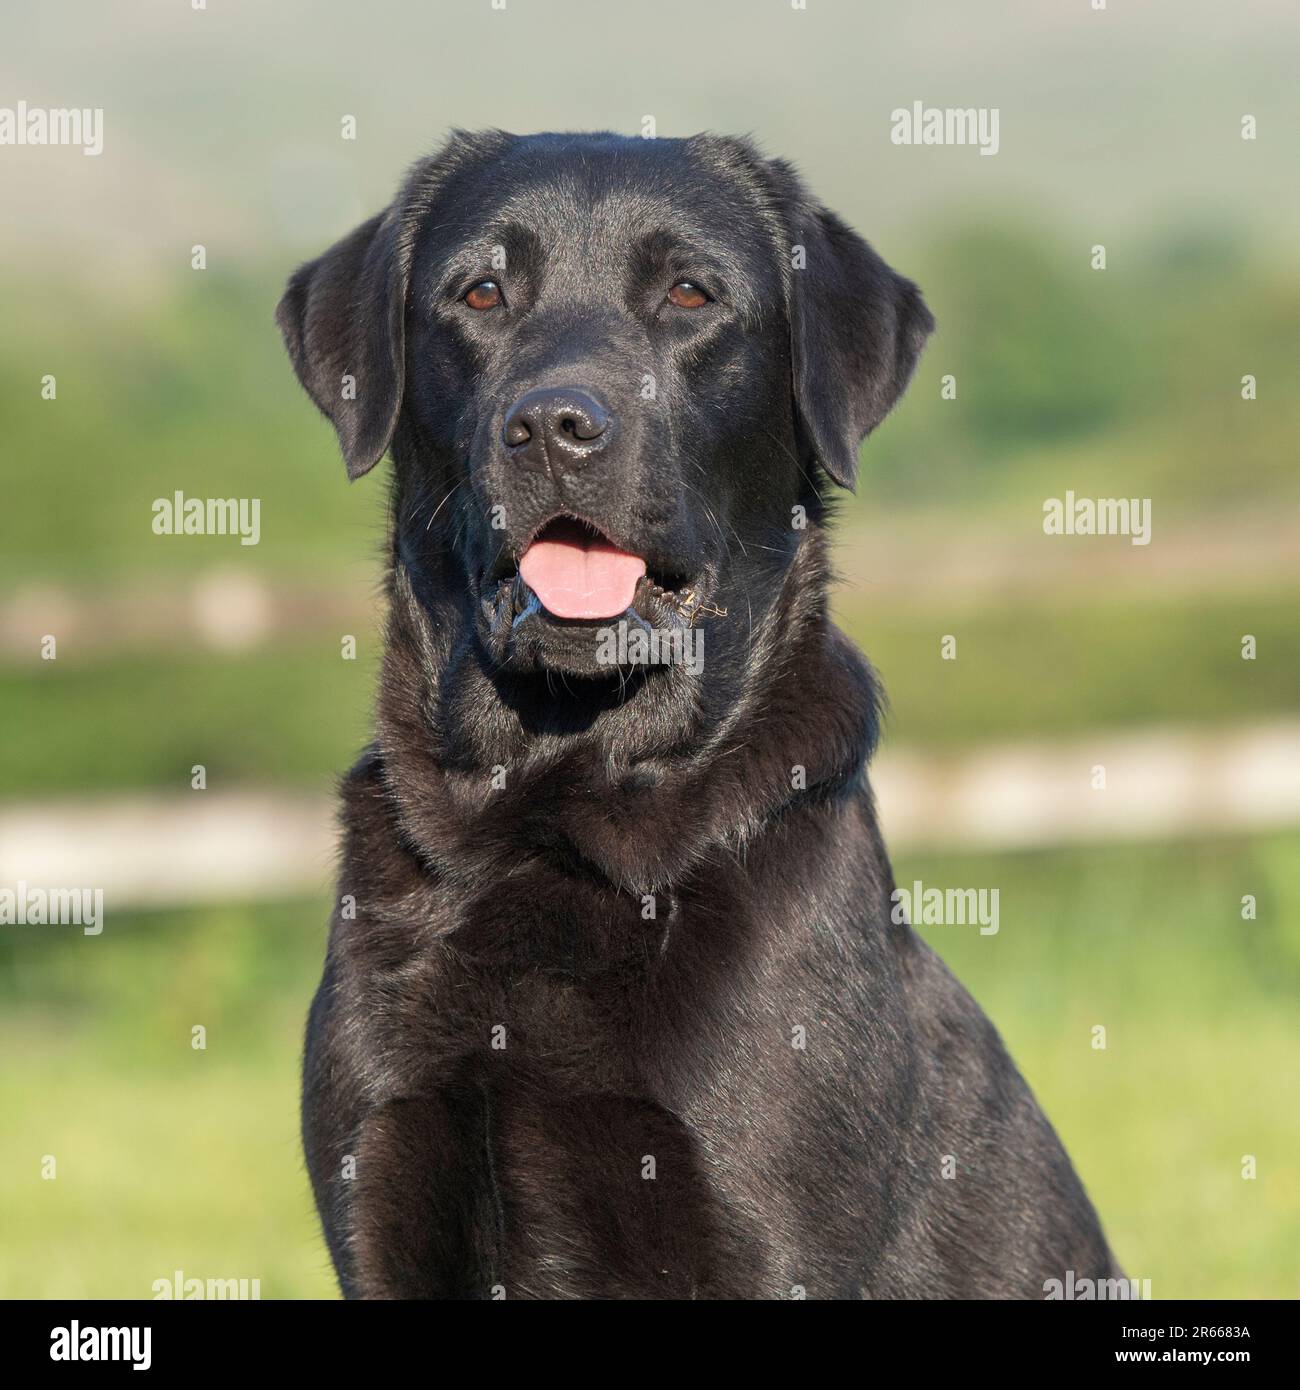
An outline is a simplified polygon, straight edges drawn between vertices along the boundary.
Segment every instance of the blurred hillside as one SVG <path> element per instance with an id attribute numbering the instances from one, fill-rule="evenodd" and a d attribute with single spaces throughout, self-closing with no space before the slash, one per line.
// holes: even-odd
<path id="1" fill-rule="evenodd" d="M 1296 71 L 1300 63 L 1300 11 L 1286 0 L 1112 0 L 1100 11 L 1088 0 L 1048 5 L 1039 0 L 922 0 L 810 0 L 799 10 L 787 0 L 659 0 L 653 7 L 608 0 L 461 0 L 430 4 L 376 0 L 361 10 L 347 0 L 209 0 L 205 10 L 137 1 L 61 0 L 61 4 L 9 7 L 0 55 L 0 91 L 36 104 L 104 107 L 106 152 L 99 159 L 8 151 L 3 168 L 11 219 L 0 220 L 0 251 L 119 284 L 152 284 L 201 240 L 225 266 L 312 251 L 386 203 L 403 168 L 451 128 L 638 130 L 648 114 L 662 136 L 708 129 L 752 133 L 773 153 L 796 159 L 818 193 L 907 265 L 906 246 L 891 239 L 945 224 L 952 207 L 980 203 L 991 213 L 1049 208 L 1078 242 L 1119 241 L 1180 219 L 1248 225 L 1286 253 L 1300 223 Z M 964 148 L 903 148 L 890 143 L 890 112 L 918 100 L 937 106 L 989 106 L 1001 110 L 1001 153 L 990 159 Z M 1258 140 L 1240 140 L 1242 114 L 1257 118 Z M 357 140 L 339 139 L 342 115 L 357 117 Z M 582 68 L 570 81 L 553 81 L 578 52 Z"/>

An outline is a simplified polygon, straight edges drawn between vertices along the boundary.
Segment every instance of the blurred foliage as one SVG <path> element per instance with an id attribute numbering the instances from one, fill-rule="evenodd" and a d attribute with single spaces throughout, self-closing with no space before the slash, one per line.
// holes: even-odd
<path id="1" fill-rule="evenodd" d="M 272 316 L 281 288 L 278 278 L 225 275 L 212 270 L 162 288 L 155 299 L 131 293 L 83 299 L 39 285 L 7 285 L 6 296 L 23 331 L 0 342 L 0 394 L 11 403 L 6 445 L 15 470 L 6 487 L 13 537 L 4 572 L 6 587 L 47 577 L 66 582 L 128 574 L 189 576 L 206 565 L 237 562 L 277 575 L 329 579 L 344 559 L 372 557 L 382 544 L 386 497 L 378 478 L 349 490 L 332 431 L 301 391 L 286 357 Z M 188 497 L 260 497 L 262 538 L 256 547 L 241 546 L 237 538 L 155 536 L 151 503 L 180 491 Z M 41 377 L 49 372 L 57 378 L 57 400 L 41 400 Z"/>
<path id="2" fill-rule="evenodd" d="M 1300 502 L 1295 440 L 1300 433 L 1300 396 L 1287 388 L 1294 362 L 1300 359 L 1300 275 L 1252 255 L 1235 235 L 1210 229 L 1163 228 L 1140 243 L 1111 243 L 1104 272 L 1090 269 L 1091 248 L 1022 222 L 968 218 L 919 245 L 904 263 L 926 292 L 939 325 L 898 416 L 865 446 L 863 494 L 871 507 L 972 504 L 991 509 L 1074 490 L 1080 495 L 1150 497 L 1160 519 L 1211 508 Z M 940 377 L 956 376 L 957 400 L 940 399 Z M 1241 377 L 1257 377 L 1258 400 L 1241 400 Z"/>
<path id="3" fill-rule="evenodd" d="M 0 719 L 25 732 L 8 756 L 2 785 L 8 794 L 104 791 L 125 787 L 187 788 L 194 763 L 206 766 L 209 786 L 296 784 L 328 789 L 333 775 L 344 772 L 370 737 L 370 710 L 377 658 L 373 642 L 360 646 L 357 661 L 342 661 L 336 634 L 304 638 L 238 656 L 201 651 L 130 653 L 79 664 L 66 658 L 0 674 Z"/>
<path id="4" fill-rule="evenodd" d="M 888 698 L 887 738 L 928 747 L 955 747 L 1020 738 L 1074 735 L 1101 728 L 1141 728 L 1167 722 L 1210 725 L 1241 724 L 1294 714 L 1300 706 L 1300 643 L 1296 615 L 1299 596 L 1291 590 L 1275 594 L 1237 595 L 1219 598 L 1072 594 L 1063 600 L 1029 594 L 1019 601 L 957 614 L 935 605 L 905 608 L 841 600 L 840 624 L 871 657 Z M 1256 637 L 1267 659 L 1242 661 L 1240 639 L 1247 631 Z M 958 659 L 942 661 L 939 648 L 945 633 L 958 638 Z"/>

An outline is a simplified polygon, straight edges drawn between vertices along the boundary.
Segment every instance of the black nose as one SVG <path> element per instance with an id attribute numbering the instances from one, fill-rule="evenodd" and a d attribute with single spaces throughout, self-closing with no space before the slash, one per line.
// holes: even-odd
<path id="1" fill-rule="evenodd" d="M 575 388 L 543 388 L 526 393 L 509 409 L 503 429 L 503 439 L 513 460 L 526 469 L 541 471 L 550 470 L 556 477 L 575 471 L 608 444 L 612 422 L 609 413 L 587 393 Z"/>

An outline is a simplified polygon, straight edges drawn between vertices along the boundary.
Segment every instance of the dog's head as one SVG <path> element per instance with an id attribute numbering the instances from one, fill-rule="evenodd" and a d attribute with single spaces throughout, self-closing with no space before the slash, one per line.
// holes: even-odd
<path id="1" fill-rule="evenodd" d="M 840 485 L 853 486 L 859 445 L 901 395 L 933 322 L 918 293 L 833 214 L 810 201 L 790 166 L 763 158 L 745 141 L 704 135 L 687 140 L 491 133 L 454 136 L 441 152 L 415 165 L 394 204 L 292 276 L 277 315 L 299 379 L 336 429 L 351 478 L 367 473 L 391 447 L 396 465 L 395 552 L 420 591 L 462 613 L 491 669 L 620 679 L 642 659 L 603 640 L 618 623 L 642 632 L 708 631 L 713 652 L 741 640 L 773 602 L 809 525 L 820 517 L 817 468 Z"/>

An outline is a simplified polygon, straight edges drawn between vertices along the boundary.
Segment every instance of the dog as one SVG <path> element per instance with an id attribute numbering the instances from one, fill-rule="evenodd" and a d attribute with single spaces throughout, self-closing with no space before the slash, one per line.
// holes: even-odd
<path id="1" fill-rule="evenodd" d="M 431 1299 L 1043 1298 L 1048 1280 L 1117 1273 L 1098 1219 L 1070 1162 L 987 1018 L 892 906 L 893 880 L 866 773 L 881 717 L 875 676 L 827 615 L 829 494 L 854 485 L 860 445 L 902 395 L 934 323 L 919 290 L 807 191 L 794 169 L 741 139 L 708 134 L 682 139 L 460 131 L 413 167 L 392 204 L 292 276 L 276 314 L 297 378 L 333 426 L 351 479 L 393 458 L 388 622 L 373 741 L 341 784 L 342 865 L 323 978 L 308 1018 L 302 1101 L 303 1144 L 328 1247 L 345 1297 Z"/>

